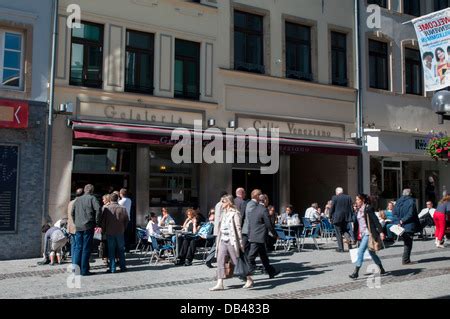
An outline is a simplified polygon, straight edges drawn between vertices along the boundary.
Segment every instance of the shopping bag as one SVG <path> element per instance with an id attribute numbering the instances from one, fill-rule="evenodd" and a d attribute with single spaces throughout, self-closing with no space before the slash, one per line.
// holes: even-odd
<path id="1" fill-rule="evenodd" d="M 358 248 L 354 248 L 349 250 L 351 261 L 352 263 L 356 263 L 358 255 Z M 371 258 L 371 257 L 368 250 L 366 250 L 364 256 L 363 260 L 370 260 Z"/>
<path id="2" fill-rule="evenodd" d="M 241 253 L 237 261 L 237 264 L 234 269 L 234 276 L 239 277 L 245 277 L 249 275 L 250 266 L 249 263 L 247 256 L 245 253 L 241 252 Z"/>
<path id="3" fill-rule="evenodd" d="M 102 229 L 100 227 L 96 227 L 94 231 L 94 235 L 93 238 L 97 240 L 100 240 L 101 242 L 102 238 Z"/>

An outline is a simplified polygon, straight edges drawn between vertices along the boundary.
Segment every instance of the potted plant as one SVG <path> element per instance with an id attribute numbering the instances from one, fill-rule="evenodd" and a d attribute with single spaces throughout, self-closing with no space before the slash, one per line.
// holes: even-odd
<path id="1" fill-rule="evenodd" d="M 434 159 L 434 160 L 439 161 L 439 159 L 444 160 L 450 161 L 450 151 L 449 153 L 450 145 L 450 137 L 445 134 L 441 132 L 441 133 L 429 135 L 427 144 L 426 153 Z"/>

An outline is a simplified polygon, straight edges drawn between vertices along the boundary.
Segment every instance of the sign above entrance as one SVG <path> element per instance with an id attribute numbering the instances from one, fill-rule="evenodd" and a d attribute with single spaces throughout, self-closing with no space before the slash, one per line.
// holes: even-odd
<path id="1" fill-rule="evenodd" d="M 238 126 L 245 129 L 251 127 L 257 129 L 262 129 L 266 128 L 269 130 L 275 128 L 279 129 L 281 135 L 289 135 L 294 137 L 309 138 L 326 138 L 345 139 L 345 131 L 344 126 L 336 125 L 331 125 L 292 121 L 288 120 L 275 120 L 258 118 L 238 117 Z"/>
<path id="2" fill-rule="evenodd" d="M 191 112 L 179 111 L 171 109 L 129 106 L 127 105 L 111 103 L 91 102 L 85 102 L 81 101 L 79 105 L 79 116 L 85 118 L 91 118 L 128 123 L 151 124 L 156 124 L 168 126 L 184 127 L 193 126 L 195 120 L 203 120 L 203 112 Z"/>

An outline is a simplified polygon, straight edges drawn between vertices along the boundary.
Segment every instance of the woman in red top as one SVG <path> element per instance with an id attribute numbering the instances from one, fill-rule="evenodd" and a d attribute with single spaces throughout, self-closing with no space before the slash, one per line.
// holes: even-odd
<path id="1" fill-rule="evenodd" d="M 436 239 L 435 243 L 437 248 L 444 248 L 443 241 L 445 233 L 446 225 L 446 213 L 450 213 L 450 195 L 446 195 L 439 203 L 437 208 L 434 214 L 433 219 L 436 227 L 435 234 Z"/>
<path id="2" fill-rule="evenodd" d="M 441 84 L 445 84 L 446 74 L 447 70 L 448 72 L 448 64 L 446 60 L 445 51 L 441 48 L 440 47 L 436 49 L 435 54 L 437 62 L 436 68 L 436 72 L 439 77 Z"/>

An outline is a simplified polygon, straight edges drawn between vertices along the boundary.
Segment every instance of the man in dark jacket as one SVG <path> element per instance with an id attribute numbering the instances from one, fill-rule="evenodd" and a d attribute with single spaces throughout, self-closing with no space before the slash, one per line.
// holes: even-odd
<path id="1" fill-rule="evenodd" d="M 115 194 L 111 194 L 111 202 L 108 206 L 104 207 L 101 220 L 102 220 L 102 230 L 106 233 L 108 245 L 108 255 L 110 263 L 110 268 L 107 272 L 115 273 L 116 271 L 115 255 L 117 250 L 119 254 L 119 260 L 121 273 L 126 271 L 125 252 L 125 243 L 124 234 L 129 222 L 128 214 L 126 208 L 118 204 L 119 195 Z"/>
<path id="2" fill-rule="evenodd" d="M 350 237 L 347 232 L 348 230 L 348 224 L 353 221 L 353 217 L 352 200 L 349 195 L 344 194 L 343 188 L 339 187 L 336 190 L 336 196 L 333 196 L 332 201 L 332 207 L 330 213 L 331 218 L 336 230 L 336 235 L 338 246 L 337 252 L 344 252 L 344 249 L 342 235 L 345 235 Z"/>
<path id="3" fill-rule="evenodd" d="M 89 184 L 84 187 L 84 195 L 77 199 L 73 206 L 71 214 L 76 228 L 74 253 L 72 260 L 73 265 L 79 265 L 81 275 L 84 276 L 90 275 L 89 268 L 89 261 L 92 247 L 94 231 L 95 226 L 99 224 L 101 215 L 100 206 L 97 200 L 93 195 L 94 189 L 94 185 Z"/>
<path id="4" fill-rule="evenodd" d="M 400 226 L 404 228 L 405 230 L 402 236 L 404 243 L 404 251 L 402 259 L 402 265 L 412 264 L 411 263 L 410 257 L 413 245 L 413 239 L 414 233 L 420 231 L 420 224 L 416 205 L 416 201 L 412 198 L 411 189 L 405 189 L 403 192 L 403 196 L 398 199 L 395 206 L 393 213 L 399 221 Z"/>
<path id="5" fill-rule="evenodd" d="M 273 234 L 276 234 L 269 219 L 267 209 L 268 203 L 268 199 L 267 195 L 259 195 L 259 204 L 247 215 L 248 225 L 248 236 L 250 244 L 250 248 L 248 257 L 250 265 L 250 272 L 252 273 L 256 268 L 256 258 L 259 254 L 263 265 L 270 278 L 274 278 L 280 272 L 270 265 L 270 264 L 265 245 L 266 238 L 269 231 Z M 261 193 L 258 189 L 252 192 L 252 199 L 257 199 L 256 194 Z"/>
<path id="6" fill-rule="evenodd" d="M 242 238 L 244 249 L 244 251 L 247 255 L 248 256 L 250 248 L 249 235 L 248 237 L 249 229 L 248 219 L 247 217 L 258 205 L 258 199 L 261 194 L 261 190 L 255 190 L 252 192 L 252 196 L 255 196 L 255 199 L 252 198 L 250 201 L 246 202 L 241 202 L 240 205 L 242 210 L 241 211 Z"/>

